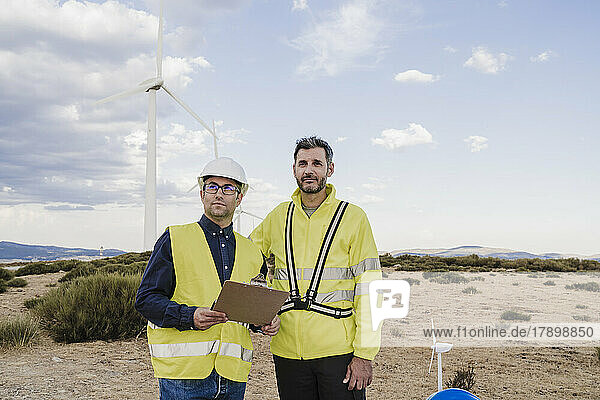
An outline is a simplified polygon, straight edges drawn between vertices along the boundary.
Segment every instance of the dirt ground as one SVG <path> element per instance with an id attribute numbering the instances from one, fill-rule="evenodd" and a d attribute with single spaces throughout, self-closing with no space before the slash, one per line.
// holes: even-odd
<path id="1" fill-rule="evenodd" d="M 153 376 L 145 338 L 125 341 L 58 344 L 42 333 L 34 346 L 21 349 L 0 349 L 0 399 L 158 399 L 157 383 Z M 491 347 L 458 346 L 443 356 L 444 380 L 452 376 L 457 369 L 468 365 L 474 367 L 476 382 L 474 392 L 482 399 L 600 399 L 600 365 L 593 347 L 561 347 L 503 346 Z M 436 388 L 435 362 L 431 375 L 427 374 L 431 349 L 427 347 L 383 347 L 374 362 L 374 380 L 368 391 L 368 399 L 426 399 Z M 268 347 L 268 338 L 254 334 L 255 354 L 246 394 L 246 399 L 278 399 L 273 366 Z M 46 285 L 56 284 L 62 273 L 24 277 L 29 283 L 25 288 L 10 288 L 8 292 L 0 294 L 0 319 L 24 312 L 23 301 L 42 294 L 50 288 Z M 411 295 L 411 312 L 432 293 L 451 291 L 450 285 L 433 284 L 421 278 Z M 534 281 L 536 290 L 546 288 L 536 279 L 522 275 L 511 275 L 506 286 L 517 287 L 513 282 L 520 282 L 520 289 Z M 592 299 L 597 301 L 584 310 L 590 317 L 590 323 L 598 323 L 598 293 Z M 498 285 L 496 275 L 486 275 L 484 281 L 473 281 L 483 294 L 486 290 L 485 283 Z M 415 312 L 415 317 L 401 324 L 404 330 L 424 317 Z M 588 298 L 564 299 L 560 303 L 582 304 Z M 590 281 L 589 277 L 566 277 L 568 281 Z M 384 329 L 384 336 L 397 325 L 389 324 Z M 547 289 L 557 292 L 559 278 L 553 278 L 557 285 Z M 538 303 L 537 310 L 546 309 Z M 388 272 L 396 279 L 397 273 Z M 481 305 L 487 302 L 479 298 Z M 565 315 L 574 313 L 569 309 Z"/>

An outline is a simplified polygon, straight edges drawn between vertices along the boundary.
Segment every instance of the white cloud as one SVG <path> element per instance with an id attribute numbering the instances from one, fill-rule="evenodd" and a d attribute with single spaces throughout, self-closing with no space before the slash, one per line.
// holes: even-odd
<path id="1" fill-rule="evenodd" d="M 557 56 L 557 54 L 551 50 L 547 50 L 539 54 L 540 55 L 530 57 L 530 61 L 532 62 L 541 63 L 546 62 L 550 60 L 550 58 L 553 58 Z"/>
<path id="2" fill-rule="evenodd" d="M 507 62 L 513 58 L 509 55 L 505 53 L 499 53 L 495 55 L 491 53 L 483 46 L 478 46 L 480 47 L 473 48 L 472 55 L 464 64 L 464 66 L 474 69 L 482 73 L 491 74 L 496 74 L 501 71 L 503 71 L 506 67 Z"/>
<path id="3" fill-rule="evenodd" d="M 473 152 L 478 152 L 488 147 L 488 138 L 481 136 L 468 136 L 470 137 L 464 139 L 465 142 L 469 144 L 470 151 Z"/>
<path id="4" fill-rule="evenodd" d="M 315 24 L 300 36 L 289 43 L 306 55 L 296 70 L 297 74 L 310 78 L 321 76 L 334 76 L 345 70 L 359 67 L 365 64 L 371 64 L 382 47 L 379 42 L 385 24 L 373 14 L 374 8 L 372 0 L 355 0 L 343 5 L 337 10 L 329 13 L 324 20 Z"/>
<path id="5" fill-rule="evenodd" d="M 367 195 L 364 195 L 359 199 L 357 201 L 360 205 L 364 205 L 368 204 L 379 203 L 385 201 L 383 200 L 385 199 L 375 195 L 365 194 Z"/>
<path id="6" fill-rule="evenodd" d="M 508 6 L 508 2 L 505 0 L 500 0 L 502 1 L 498 2 L 498 5 L 500 8 L 504 8 Z"/>
<path id="7" fill-rule="evenodd" d="M 7 193 L 14 192 L 14 189 L 11 187 L 7 186 L 3 186 L 2 191 Z"/>
<path id="8" fill-rule="evenodd" d="M 304 10 L 308 8 L 307 0 L 293 0 L 293 2 L 292 11 L 299 10 Z"/>
<path id="9" fill-rule="evenodd" d="M 275 206 L 283 201 L 289 200 L 289 193 L 285 193 L 275 185 L 260 178 L 249 177 L 248 180 L 249 181 L 250 189 L 244 198 L 242 204 L 244 208 L 260 216 L 266 216 Z"/>
<path id="10" fill-rule="evenodd" d="M 95 210 L 95 208 L 91 206 L 74 205 L 66 204 L 61 204 L 59 205 L 48 205 L 44 207 L 45 210 L 56 211 L 88 211 Z"/>
<path id="11" fill-rule="evenodd" d="M 72 104 L 64 106 L 59 105 L 49 106 L 47 109 L 48 113 L 50 113 L 46 116 L 50 118 L 54 117 L 58 120 L 69 121 L 77 121 L 80 119 L 79 106 L 76 104 Z"/>
<path id="12" fill-rule="evenodd" d="M 371 139 L 373 145 L 380 145 L 390 150 L 424 144 L 433 143 L 432 135 L 422 126 L 416 123 L 409 123 L 409 127 L 403 130 L 393 129 L 387 129 L 382 132 L 380 137 Z"/>
<path id="13" fill-rule="evenodd" d="M 336 143 L 340 143 L 345 141 L 349 138 L 344 136 L 340 136 L 336 138 Z"/>
<path id="14" fill-rule="evenodd" d="M 408 82 L 427 83 L 437 82 L 440 78 L 440 76 L 431 74 L 424 73 L 417 70 L 407 70 L 407 71 L 396 74 L 394 78 L 396 81 L 404 83 Z"/>
<path id="15" fill-rule="evenodd" d="M 205 130 L 194 131 L 186 128 L 184 125 L 176 123 L 171 123 L 171 128 L 167 135 L 160 137 L 160 142 L 159 147 L 161 157 L 169 158 L 186 153 L 191 154 L 204 154 L 208 153 L 208 147 L 204 140 L 208 138 L 209 133 Z"/>
<path id="16" fill-rule="evenodd" d="M 244 144 L 248 143 L 241 137 L 251 132 L 243 128 L 239 129 L 230 129 L 223 131 L 217 131 L 217 135 L 219 139 L 219 142 L 226 143 L 237 143 Z"/>
<path id="17" fill-rule="evenodd" d="M 449 45 L 448 45 L 444 47 L 444 51 L 448 52 L 449 53 L 456 53 L 457 51 L 457 49 Z"/>
<path id="18" fill-rule="evenodd" d="M 155 51 L 158 20 L 156 16 L 135 9 L 130 3 L 105 1 L 100 4 L 91 1 L 19 0 L 3 0 L 0 15 L 0 26 L 12 34 L 0 37 L 0 104 L 10 104 L 11 113 L 5 113 L 0 127 L 3 139 L 0 143 L 0 169 L 11 169 L 0 186 L 12 188 L 14 192 L 0 191 L 0 204 L 15 204 L 19 202 L 39 202 L 43 204 L 63 204 L 65 198 L 75 205 L 118 203 L 138 203 L 143 193 L 146 141 L 147 95 L 141 93 L 128 99 L 99 106 L 93 105 L 94 101 L 132 87 L 156 74 Z M 213 68 L 206 59 L 186 50 L 186 56 L 165 55 L 163 63 L 165 82 L 175 93 L 185 99 L 184 91 L 200 71 Z M 158 146 L 159 162 L 191 149 L 200 153 L 203 147 L 190 132 L 180 133 L 174 130 L 163 136 L 158 128 Z M 165 48 L 171 53 L 175 47 L 169 42 L 178 42 L 181 35 L 190 35 L 190 30 L 168 24 L 169 32 L 165 32 Z M 159 120 L 177 106 L 169 98 L 159 103 Z"/>
<path id="19" fill-rule="evenodd" d="M 361 187 L 370 191 L 376 191 L 381 190 L 386 188 L 387 186 L 381 178 L 369 177 L 368 182 L 364 183 L 361 184 Z"/>

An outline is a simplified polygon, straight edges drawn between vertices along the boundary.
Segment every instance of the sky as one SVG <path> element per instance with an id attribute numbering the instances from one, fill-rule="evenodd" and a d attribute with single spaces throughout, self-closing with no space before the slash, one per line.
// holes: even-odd
<path id="1" fill-rule="evenodd" d="M 288 199 L 296 185 L 291 170 L 295 139 L 315 134 L 330 142 L 334 151 L 335 172 L 330 179 L 339 197 L 361 206 L 369 217 L 379 250 L 477 245 L 543 253 L 556 252 L 590 255 L 600 253 L 600 165 L 597 154 L 600 143 L 598 23 L 600 3 L 585 1 L 545 1 L 261 0 L 172 0 L 164 3 L 164 83 L 206 121 L 216 123 L 220 155 L 232 157 L 244 166 L 252 187 L 242 203 L 246 211 L 263 216 L 277 204 Z M 156 48 L 159 8 L 157 0 L 100 1 L 0 0 L 0 239 L 22 243 L 141 251 L 143 246 L 143 214 L 148 95 L 143 93 L 99 106 L 94 102 L 156 76 Z M 157 94 L 158 233 L 168 225 L 192 222 L 203 214 L 197 188 L 189 193 L 204 165 L 214 157 L 209 134 L 162 90 Z M 260 221 L 244 215 L 240 233 L 247 235 Z"/>

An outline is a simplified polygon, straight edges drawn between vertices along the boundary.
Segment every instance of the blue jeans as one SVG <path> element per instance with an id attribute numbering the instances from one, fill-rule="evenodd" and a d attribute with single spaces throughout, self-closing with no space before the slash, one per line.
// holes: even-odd
<path id="1" fill-rule="evenodd" d="M 159 378 L 159 384 L 160 400 L 193 400 L 208 399 L 231 400 L 242 400 L 244 397 L 246 382 L 240 382 L 232 381 L 219 375 L 214 369 L 211 374 L 205 379 L 173 379 Z"/>

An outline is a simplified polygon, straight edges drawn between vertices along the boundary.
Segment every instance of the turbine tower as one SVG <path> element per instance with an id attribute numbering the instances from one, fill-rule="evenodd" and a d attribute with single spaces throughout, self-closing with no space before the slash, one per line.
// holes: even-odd
<path id="1" fill-rule="evenodd" d="M 146 169 L 145 198 L 144 233 L 144 250 L 151 250 L 157 238 L 156 186 L 156 92 L 162 88 L 168 94 L 209 132 L 213 135 L 215 143 L 215 153 L 216 151 L 216 136 L 214 130 L 209 127 L 190 107 L 181 100 L 170 90 L 165 86 L 162 76 L 163 14 L 163 0 L 160 0 L 160 12 L 158 32 L 156 62 L 157 72 L 156 77 L 151 78 L 142 82 L 136 87 L 100 100 L 95 104 L 101 104 L 142 92 L 148 92 L 149 101 L 148 114 Z"/>

